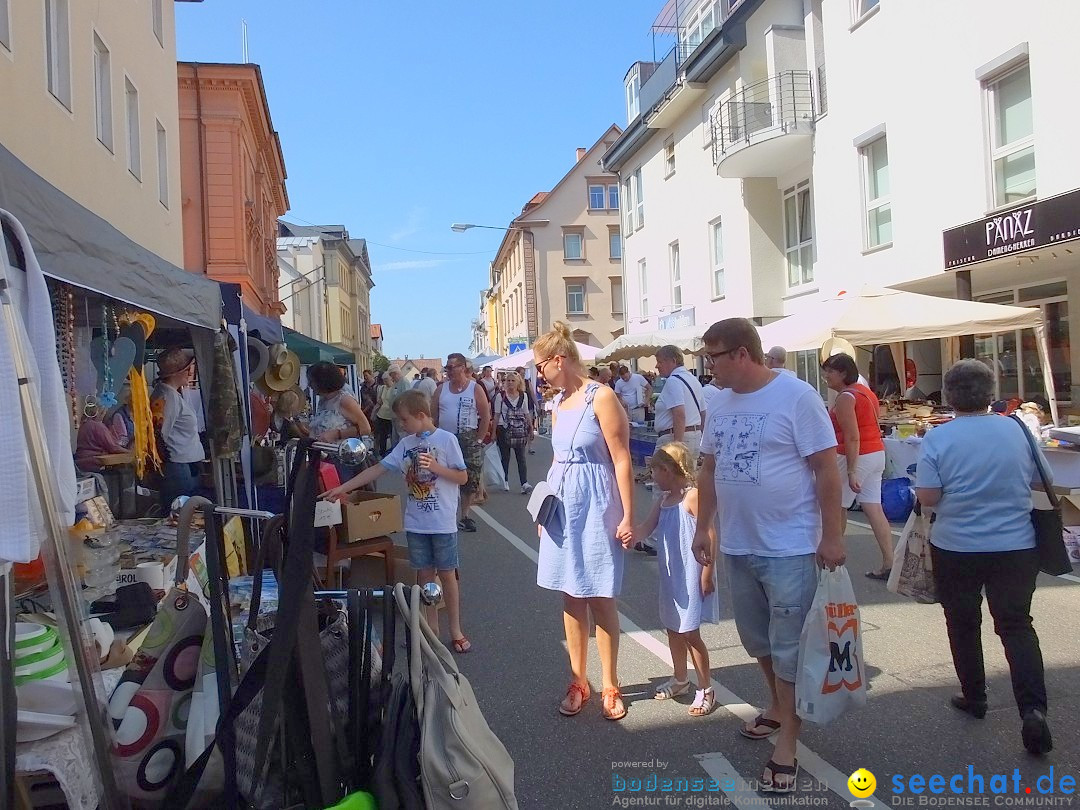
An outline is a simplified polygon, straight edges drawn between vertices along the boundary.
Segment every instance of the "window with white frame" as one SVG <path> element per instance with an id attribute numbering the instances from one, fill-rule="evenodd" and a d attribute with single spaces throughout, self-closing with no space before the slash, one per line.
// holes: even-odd
<path id="1" fill-rule="evenodd" d="M 641 299 L 640 315 L 643 319 L 649 317 L 648 289 L 647 278 L 647 266 L 645 258 L 638 261 L 638 275 Z"/>
<path id="2" fill-rule="evenodd" d="M 671 300 L 673 308 L 678 308 L 682 306 L 682 286 L 679 242 L 674 242 L 669 247 L 669 260 L 671 284 Z"/>
<path id="3" fill-rule="evenodd" d="M 163 4 L 164 0 L 151 0 L 152 30 L 159 43 L 164 47 L 164 38 L 163 27 L 164 21 Z"/>
<path id="4" fill-rule="evenodd" d="M 68 0 L 45 0 L 47 83 L 48 91 L 70 111 L 72 105 L 71 92 L 69 15 Z"/>
<path id="5" fill-rule="evenodd" d="M 566 290 L 567 314 L 585 314 L 585 284 L 581 281 L 566 281 Z"/>
<path id="6" fill-rule="evenodd" d="M 608 234 L 609 238 L 609 258 L 613 260 L 619 260 L 622 256 L 622 237 L 617 226 L 609 226 Z"/>
<path id="7" fill-rule="evenodd" d="M 93 38 L 93 58 L 95 101 L 95 119 L 96 135 L 99 141 L 111 151 L 113 150 L 112 95 L 111 86 L 111 59 L 109 50 L 95 31 Z"/>
<path id="8" fill-rule="evenodd" d="M 795 287 L 812 282 L 814 257 L 813 244 L 813 222 L 811 190 L 807 180 L 784 191 L 783 205 L 785 232 L 785 252 L 788 287 Z"/>
<path id="9" fill-rule="evenodd" d="M 640 230 L 644 224 L 644 199 L 642 177 L 642 171 L 640 167 L 632 174 L 632 186 L 634 193 L 634 224 L 635 230 Z"/>
<path id="10" fill-rule="evenodd" d="M 624 314 L 624 303 L 623 282 L 621 277 L 611 277 L 611 311 L 612 315 L 621 316 Z"/>
<path id="11" fill-rule="evenodd" d="M 629 237 L 634 231 L 634 210 L 632 190 L 632 177 L 628 177 L 624 182 L 623 197 L 626 207 L 624 214 L 624 234 Z"/>
<path id="12" fill-rule="evenodd" d="M 10 0 L 0 0 L 0 45 L 11 51 L 10 7 Z"/>
<path id="13" fill-rule="evenodd" d="M 518 323 L 524 321 L 525 317 L 524 295 L 521 282 L 517 286 L 516 295 L 516 299 L 518 310 Z"/>
<path id="14" fill-rule="evenodd" d="M 615 183 L 608 186 L 608 209 L 616 212 L 619 208 L 619 185 Z"/>
<path id="15" fill-rule="evenodd" d="M 1029 66 L 1025 64 L 986 84 L 990 125 L 991 168 L 993 182 L 993 207 L 1007 206 L 1037 195 L 1033 116 Z"/>
<path id="16" fill-rule="evenodd" d="M 665 179 L 670 177 L 675 174 L 676 166 L 674 137 L 669 137 L 664 145 Z"/>
<path id="17" fill-rule="evenodd" d="M 724 247 L 721 221 L 719 219 L 710 224 L 710 231 L 712 266 L 712 292 L 713 298 L 720 298 L 726 294 L 725 279 Z"/>
<path id="18" fill-rule="evenodd" d="M 135 178 L 141 179 L 141 154 L 140 131 L 139 100 L 138 91 L 127 77 L 125 77 L 125 98 L 127 133 L 127 147 L 128 169 Z"/>
<path id="19" fill-rule="evenodd" d="M 819 394 L 825 399 L 828 394 L 827 385 L 821 372 L 819 351 L 814 350 L 795 352 L 796 375 L 803 380 L 818 390 Z"/>
<path id="20" fill-rule="evenodd" d="M 703 149 L 711 146 L 713 141 L 712 124 L 712 119 L 713 109 L 716 102 L 716 97 L 712 96 L 701 108 L 702 132 L 702 137 Z"/>
<path id="21" fill-rule="evenodd" d="M 605 186 L 589 184 L 589 210 L 604 210 L 606 201 L 606 193 Z"/>
<path id="22" fill-rule="evenodd" d="M 684 57 L 689 55 L 713 30 L 722 24 L 722 7 L 721 0 L 706 0 L 699 7 L 682 22 L 680 41 L 685 52 Z"/>
<path id="23" fill-rule="evenodd" d="M 167 146 L 167 133 L 160 121 L 156 121 L 156 133 L 157 163 L 159 194 L 159 200 L 167 209 L 169 206 L 169 166 Z"/>
<path id="24" fill-rule="evenodd" d="M 572 231 L 564 231 L 563 238 L 564 256 L 564 260 L 580 260 L 584 259 L 584 235 L 582 231 L 578 230 Z"/>
<path id="25" fill-rule="evenodd" d="M 860 148 L 864 191 L 865 229 L 865 244 L 868 249 L 890 244 L 892 239 L 891 192 L 887 143 L 887 137 L 883 136 Z"/>
<path id="26" fill-rule="evenodd" d="M 626 80 L 625 90 L 627 113 L 627 122 L 631 122 L 639 116 L 640 112 L 640 69 L 639 65 L 634 65 Z"/>
<path id="27" fill-rule="evenodd" d="M 879 5 L 879 0 L 851 0 L 852 4 L 852 16 L 853 22 L 857 22 Z"/>

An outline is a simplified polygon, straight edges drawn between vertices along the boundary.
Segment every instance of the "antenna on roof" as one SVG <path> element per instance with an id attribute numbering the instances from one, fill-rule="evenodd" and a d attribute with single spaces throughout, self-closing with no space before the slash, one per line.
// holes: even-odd
<path id="1" fill-rule="evenodd" d="M 249 64 L 248 31 L 246 19 L 242 19 L 242 64 Z"/>

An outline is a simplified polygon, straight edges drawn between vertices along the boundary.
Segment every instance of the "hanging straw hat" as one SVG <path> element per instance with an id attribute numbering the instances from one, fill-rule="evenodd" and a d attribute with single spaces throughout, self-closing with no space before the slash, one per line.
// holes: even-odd
<path id="1" fill-rule="evenodd" d="M 299 381 L 301 366 L 301 361 L 295 352 L 287 350 L 284 362 L 272 366 L 268 369 L 263 377 L 264 384 L 272 391 L 286 391 L 296 386 Z"/>
<path id="2" fill-rule="evenodd" d="M 846 354 L 854 359 L 856 356 L 856 351 L 854 347 L 850 342 L 843 338 L 831 337 L 824 342 L 820 351 L 820 359 L 823 364 L 830 357 L 839 354 Z"/>

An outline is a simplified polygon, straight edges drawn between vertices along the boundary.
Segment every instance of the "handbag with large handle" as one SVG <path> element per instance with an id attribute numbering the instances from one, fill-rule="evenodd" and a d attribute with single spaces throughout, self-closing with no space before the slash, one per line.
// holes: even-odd
<path id="1" fill-rule="evenodd" d="M 202 500 L 193 498 L 188 501 L 180 512 L 177 534 L 176 572 L 174 583 L 163 601 L 143 643 L 113 691 L 108 704 L 108 712 L 114 726 L 113 766 L 118 785 L 134 803 L 144 807 L 161 806 L 172 783 L 184 772 L 188 716 L 208 623 L 208 615 L 202 601 L 188 589 L 190 527 L 192 518 Z"/>
<path id="2" fill-rule="evenodd" d="M 1072 572 L 1073 568 L 1064 540 L 1064 528 L 1060 500 L 1054 491 L 1033 436 L 1025 424 L 1013 414 L 1011 417 L 1023 431 L 1029 445 L 1033 459 L 1051 507 L 1050 509 L 1031 509 L 1031 518 L 1035 532 L 1036 547 L 1039 559 L 1039 570 L 1055 576 Z"/>
<path id="3" fill-rule="evenodd" d="M 217 726 L 214 744 L 191 766 L 168 796 L 168 808 L 186 808 L 215 749 L 236 751 L 236 791 L 226 792 L 214 806 L 260 808 L 327 807 L 344 796 L 347 753 L 342 733 L 335 733 L 334 711 L 347 717 L 347 706 L 331 703 L 331 692 L 324 662 L 327 655 L 323 635 L 339 639 L 347 677 L 348 637 L 345 614 L 337 610 L 320 632 L 311 562 L 314 540 L 314 513 L 318 452 L 300 452 L 290 482 L 288 533 L 282 536 L 282 523 L 269 525 L 259 556 L 279 554 L 274 544 L 286 537 L 279 573 L 279 607 L 271 627 L 255 625 L 264 644 L 253 657 L 245 648 L 243 675 Z M 261 573 L 256 571 L 248 631 L 257 620 Z"/>
<path id="4" fill-rule="evenodd" d="M 420 725 L 420 757 L 421 783 L 426 807 L 430 810 L 514 810 L 518 807 L 514 790 L 514 763 L 505 747 L 488 725 L 478 705 L 469 681 L 459 670 L 453 658 L 421 614 L 420 587 L 415 584 L 407 595 L 403 584 L 397 583 L 394 593 L 399 609 L 409 617 L 410 679 Z"/>

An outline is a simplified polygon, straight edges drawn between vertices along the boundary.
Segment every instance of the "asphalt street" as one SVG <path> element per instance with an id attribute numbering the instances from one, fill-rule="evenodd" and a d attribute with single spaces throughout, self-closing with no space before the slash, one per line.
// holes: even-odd
<path id="1" fill-rule="evenodd" d="M 556 712 L 569 680 L 559 595 L 535 585 L 537 536 L 516 483 L 516 468 L 511 464 L 512 492 L 493 492 L 476 513 L 479 532 L 460 535 L 463 624 L 474 650 L 456 659 L 474 687 L 485 716 L 515 759 L 517 795 L 522 808 L 602 808 L 616 806 L 712 807 L 847 807 L 853 798 L 847 788 L 848 775 L 863 766 L 877 777 L 874 806 L 916 806 L 926 798 L 950 807 L 960 803 L 946 795 L 894 793 L 894 777 L 962 774 L 965 790 L 971 773 L 984 775 L 987 793 L 976 797 L 976 806 L 1039 798 L 1037 777 L 1047 775 L 1080 777 L 1080 635 L 1077 631 L 1080 581 L 1041 576 L 1032 609 L 1045 660 L 1054 751 L 1040 761 L 1023 752 L 1005 658 L 987 611 L 982 625 L 991 710 L 982 722 L 958 713 L 947 705 L 957 688 L 940 606 L 919 604 L 888 592 L 884 584 L 862 576 L 880 561 L 873 538 L 856 513 L 848 527 L 848 565 L 860 607 L 869 684 L 868 704 L 825 727 L 803 724 L 798 795 L 757 794 L 753 785 L 771 752 L 770 742 L 742 739 L 737 728 L 764 703 L 764 686 L 758 669 L 739 644 L 725 588 L 721 580 L 721 623 L 702 627 L 720 707 L 705 719 L 686 714 L 692 695 L 672 701 L 654 701 L 653 689 L 672 674 L 665 637 L 657 619 L 656 558 L 629 551 L 619 608 L 623 619 L 618 670 L 629 715 L 619 723 L 602 719 L 599 698 L 600 666 L 591 641 L 589 675 L 595 693 L 580 715 L 569 719 Z M 545 476 L 551 462 L 550 442 L 540 437 L 529 460 L 529 475 L 535 482 Z M 1007 774 L 1009 796 L 990 796 L 990 777 Z M 639 483 L 634 508 L 640 519 L 653 496 Z M 708 790 L 710 776 L 726 790 Z"/>

